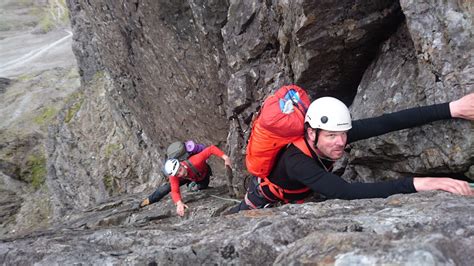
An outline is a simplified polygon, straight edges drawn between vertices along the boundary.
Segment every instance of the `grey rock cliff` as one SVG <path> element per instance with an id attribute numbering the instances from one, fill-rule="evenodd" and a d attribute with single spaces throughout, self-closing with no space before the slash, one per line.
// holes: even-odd
<path id="1" fill-rule="evenodd" d="M 48 172 L 47 183 L 52 195 L 54 218 L 65 220 L 67 214 L 75 213 L 86 209 L 106 200 L 115 195 L 132 193 L 144 189 L 142 184 L 148 181 L 155 186 L 161 181 L 161 161 L 154 159 L 159 156 L 154 150 L 146 135 L 122 103 L 121 98 L 116 95 L 115 91 L 107 91 L 111 82 L 109 77 L 102 73 L 97 73 L 93 79 L 85 85 L 85 89 L 69 102 L 65 109 L 59 115 L 57 119 L 63 123 L 50 126 L 49 131 L 50 138 L 47 144 L 48 152 Z"/>
<path id="2" fill-rule="evenodd" d="M 111 75 L 113 89 L 117 91 L 130 112 L 137 120 L 151 140 L 160 151 L 174 138 L 182 139 L 193 138 L 209 144 L 214 143 L 224 148 L 231 156 L 237 169 L 234 181 L 237 194 L 242 196 L 241 181 L 245 175 L 243 160 L 250 122 L 262 99 L 273 90 L 285 84 L 296 83 L 304 87 L 313 96 L 334 95 L 350 104 L 366 67 L 377 54 L 380 43 L 394 32 L 403 20 L 403 15 L 398 2 L 386 1 L 370 4 L 360 1 L 346 1 L 337 5 L 299 1 L 284 2 L 220 1 L 212 2 L 190 1 L 182 2 L 154 1 L 125 2 L 123 6 L 113 6 L 105 2 L 69 1 L 76 40 L 80 43 L 75 46 L 76 53 L 84 63 L 80 64 L 85 80 L 90 79 L 96 69 L 103 69 Z M 227 146 L 220 145 L 225 139 Z"/>
<path id="3" fill-rule="evenodd" d="M 459 4 L 451 3 L 433 8 L 426 2 L 401 1 L 402 7 L 407 17 L 406 21 L 393 36 L 382 45 L 381 52 L 365 72 L 352 106 L 353 118 L 364 118 L 412 107 L 447 102 L 474 91 L 474 87 L 471 81 L 474 76 L 472 53 L 474 46 L 472 39 L 472 14 L 469 15 L 469 8 Z M 396 132 L 355 143 L 349 157 L 349 163 L 356 174 L 366 180 L 376 180 L 380 178 L 391 178 L 414 174 L 424 176 L 428 175 L 445 176 L 452 175 L 474 177 L 470 169 L 474 162 L 474 130 L 472 122 L 457 121 L 441 121 L 418 128 Z"/>
<path id="4" fill-rule="evenodd" d="M 232 158 L 234 168 L 233 191 L 239 200 L 244 192 L 246 143 L 250 133 L 251 120 L 265 97 L 280 86 L 292 83 L 302 86 L 314 98 L 326 95 L 338 97 L 351 107 L 354 118 L 363 118 L 406 108 L 449 101 L 473 91 L 472 5 L 462 1 L 447 1 L 434 5 L 427 1 L 312 1 L 207 1 L 131 0 L 118 4 L 112 1 L 68 0 L 75 42 L 73 48 L 79 64 L 83 89 L 59 114 L 57 121 L 49 130 L 47 187 L 50 191 L 54 223 L 45 229 L 8 235 L 0 240 L 0 261 L 4 264 L 179 264 L 314 264 L 371 265 L 375 264 L 468 265 L 473 261 L 473 199 L 441 192 L 397 195 L 384 199 L 314 202 L 224 216 L 225 211 L 237 202 L 228 196 L 221 159 L 210 160 L 214 170 L 211 188 L 197 193 L 183 191 L 183 199 L 190 207 L 185 218 L 176 217 L 174 204 L 168 196 L 156 204 L 138 210 L 133 207 L 163 181 L 160 171 L 165 147 L 172 141 L 190 139 L 219 146 Z M 408 175 L 454 175 L 473 178 L 473 127 L 471 122 L 452 120 L 433 123 L 422 127 L 388 134 L 353 144 L 344 164 L 340 166 L 345 178 L 360 181 L 378 181 Z M 7 196 L 2 199 L 9 204 L 2 213 L 15 213 L 17 206 Z"/>
<path id="5" fill-rule="evenodd" d="M 82 219 L 57 227 L 53 230 L 38 232 L 13 239 L 3 239 L 0 243 L 0 257 L 5 264 L 32 264 L 41 265 L 82 263 L 98 265 L 109 264 L 127 265 L 132 264 L 178 265 L 227 264 L 291 265 L 308 264 L 350 265 L 405 264 L 432 265 L 470 265 L 474 257 L 472 215 L 474 209 L 473 199 L 453 196 L 446 193 L 420 193 L 409 197 L 398 195 L 383 199 L 349 201 L 335 200 L 319 203 L 309 203 L 302 205 L 289 205 L 279 208 L 251 211 L 240 214 L 221 217 L 199 216 L 183 220 L 166 218 L 166 212 L 155 209 L 147 214 L 130 212 L 127 200 L 118 201 L 113 204 L 98 206 Z M 201 198 L 199 205 L 218 203 Z M 201 208 L 201 213 L 213 214 Z"/>
<path id="6" fill-rule="evenodd" d="M 187 1 L 154 1 L 126 2 L 122 5 L 106 2 L 68 1 L 74 18 L 77 13 L 79 17 L 73 24 L 78 40 L 83 41 L 75 47 L 76 54 L 83 58 L 82 70 L 87 81 L 97 69 L 105 69 L 111 77 L 113 89 L 117 91 L 132 114 L 136 117 L 151 139 L 162 151 L 173 139 L 193 138 L 218 144 L 224 140 L 226 130 L 225 105 L 226 93 L 225 84 L 221 82 L 226 79 L 225 63 L 219 43 L 219 28 L 225 21 L 227 8 L 218 2 L 205 4 L 205 9 L 203 3 L 190 6 Z"/>

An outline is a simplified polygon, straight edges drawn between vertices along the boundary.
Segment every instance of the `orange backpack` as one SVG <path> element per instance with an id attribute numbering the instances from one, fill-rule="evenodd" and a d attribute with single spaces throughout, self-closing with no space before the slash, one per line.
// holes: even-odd
<path id="1" fill-rule="evenodd" d="M 259 113 L 253 123 L 251 133 L 247 147 L 246 158 L 246 166 L 248 171 L 253 175 L 261 178 L 266 179 L 270 173 L 277 158 L 278 153 L 282 148 L 304 136 L 304 120 L 307 109 L 310 103 L 307 93 L 301 88 L 295 85 L 284 86 L 279 89 L 272 95 L 266 98 Z"/>

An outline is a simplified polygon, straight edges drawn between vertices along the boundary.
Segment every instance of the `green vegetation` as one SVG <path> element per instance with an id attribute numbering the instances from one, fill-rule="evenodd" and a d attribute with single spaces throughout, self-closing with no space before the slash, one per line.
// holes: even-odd
<path id="1" fill-rule="evenodd" d="M 106 189 L 109 194 L 113 194 L 120 186 L 120 178 L 116 176 L 106 174 L 103 178 L 103 183 Z"/>
<path id="2" fill-rule="evenodd" d="M 44 15 L 40 20 L 38 24 L 42 32 L 46 33 L 50 31 L 55 28 L 56 24 L 52 17 L 48 15 Z"/>
<path id="3" fill-rule="evenodd" d="M 105 156 L 106 158 L 110 158 L 112 154 L 113 153 L 118 150 L 124 149 L 122 144 L 107 144 L 105 148 Z"/>
<path id="4" fill-rule="evenodd" d="M 51 121 L 53 117 L 55 117 L 58 111 L 53 107 L 48 107 L 44 108 L 40 115 L 39 115 L 34 118 L 34 122 L 39 125 L 42 126 L 47 124 Z"/>
<path id="5" fill-rule="evenodd" d="M 27 173 L 27 174 L 23 179 L 32 185 L 33 188 L 36 189 L 40 188 L 44 183 L 47 172 L 46 167 L 46 159 L 44 155 L 42 154 L 35 154 L 28 156 L 26 164 L 27 168 L 28 166 Z"/>
<path id="6" fill-rule="evenodd" d="M 105 77 L 105 72 L 103 71 L 99 71 L 95 73 L 93 79 L 95 81 L 97 81 Z"/>
<path id="7" fill-rule="evenodd" d="M 64 119 L 64 122 L 68 123 L 72 121 L 71 120 L 81 108 L 82 104 L 84 101 L 84 95 L 80 92 L 76 92 L 78 93 L 74 93 L 70 96 L 69 97 L 67 101 L 75 101 L 75 103 L 66 111 L 66 115 Z"/>
<path id="8" fill-rule="evenodd" d="M 39 20 L 38 24 L 39 28 L 44 33 L 48 32 L 52 30 L 58 26 L 65 25 L 69 23 L 69 11 L 66 4 L 65 0 L 59 0 L 55 1 L 49 1 L 48 6 L 42 7 L 35 7 L 31 9 L 30 14 L 38 18 Z"/>
<path id="9" fill-rule="evenodd" d="M 75 92 L 71 94 L 66 98 L 65 102 L 69 102 L 79 100 L 77 99 L 82 99 L 84 96 L 82 92 L 78 91 L 76 92 Z"/>
<path id="10" fill-rule="evenodd" d="M 80 77 L 78 70 L 75 66 L 74 68 L 71 68 L 67 75 L 66 74 L 67 79 L 75 79 Z"/>
<path id="11" fill-rule="evenodd" d="M 110 175 L 105 175 L 103 178 L 103 182 L 105 187 L 107 190 L 107 191 L 111 190 L 113 186 L 113 182 L 114 178 Z"/>
<path id="12" fill-rule="evenodd" d="M 66 3 L 66 0 L 60 0 L 56 2 L 58 2 L 60 6 L 63 10 L 64 11 L 59 18 L 59 21 L 61 21 L 61 23 L 65 24 L 69 23 L 69 10 Z"/>
<path id="13" fill-rule="evenodd" d="M 33 8 L 32 6 L 28 13 L 32 16 L 38 18 L 42 17 L 44 14 L 45 13 L 44 8 L 38 6 L 34 6 Z"/>
<path id="14" fill-rule="evenodd" d="M 31 80 L 34 76 L 31 74 L 24 74 L 20 75 L 17 79 L 19 81 L 27 81 Z"/>

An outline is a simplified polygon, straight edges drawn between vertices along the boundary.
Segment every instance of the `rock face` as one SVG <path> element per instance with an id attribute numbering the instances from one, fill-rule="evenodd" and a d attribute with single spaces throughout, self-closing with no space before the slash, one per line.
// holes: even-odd
<path id="1" fill-rule="evenodd" d="M 449 101 L 473 91 L 472 5 L 461 1 L 447 1 L 434 5 L 425 1 L 320 1 L 273 1 L 131 0 L 118 4 L 112 1 L 68 0 L 74 34 L 74 50 L 79 66 L 83 88 L 60 113 L 55 124 L 49 128 L 47 188 L 50 194 L 52 224 L 48 229 L 10 235 L 0 241 L 0 261 L 4 264 L 89 264 L 312 264 L 444 264 L 469 265 L 473 260 L 473 200 L 444 193 L 427 193 L 412 195 L 396 195 L 386 199 L 347 201 L 338 200 L 247 212 L 220 217 L 236 200 L 228 198 L 221 161 L 212 161 L 215 175 L 210 189 L 195 194 L 184 192 L 184 199 L 190 207 L 187 218 L 179 218 L 169 197 L 158 203 L 137 211 L 133 206 L 162 181 L 160 171 L 165 147 L 174 140 L 194 139 L 205 144 L 216 144 L 232 157 L 234 169 L 233 190 L 239 200 L 244 192 L 246 143 L 250 133 L 251 121 L 265 96 L 283 85 L 294 83 L 306 89 L 313 98 L 328 95 L 338 97 L 351 107 L 354 118 L 363 118 L 411 107 Z M 342 169 L 347 180 L 377 181 L 408 175 L 428 176 L 453 174 L 463 178 L 473 178 L 473 127 L 471 122 L 454 120 L 437 122 L 421 127 L 388 134 L 353 144 Z M 5 203 L 0 213 L 15 213 L 18 209 L 13 196 L 0 198 Z"/>
<path id="2" fill-rule="evenodd" d="M 402 3 L 403 10 L 397 2 L 383 1 L 372 4 L 361 1 L 347 1 L 334 5 L 301 1 L 248 2 L 244 1 L 189 2 L 142 1 L 117 7 L 102 3 L 70 1 L 76 41 L 76 53 L 82 62 L 83 79 L 89 80 L 98 69 L 104 69 L 111 75 L 113 89 L 118 91 L 125 104 L 160 151 L 174 138 L 182 139 L 193 138 L 209 143 L 221 144 L 227 130 L 226 149 L 233 159 L 237 169 L 243 169 L 246 143 L 250 132 L 250 122 L 262 99 L 273 90 L 284 84 L 295 83 L 304 87 L 314 97 L 329 95 L 335 96 L 350 104 L 354 98 L 353 110 L 355 119 L 403 108 L 452 100 L 472 90 L 469 80 L 472 75 L 470 58 L 465 51 L 472 51 L 472 30 L 468 8 L 452 3 L 429 9 L 426 4 L 416 6 L 408 1 Z M 346 176 L 353 178 L 369 179 L 373 176 L 396 177 L 410 173 L 425 175 L 456 173 L 464 176 L 472 164 L 472 130 L 468 123 L 450 122 L 392 134 L 355 145 L 350 157 L 351 167 Z M 234 186 L 238 195 L 243 195 L 241 182 L 247 174 L 244 170 L 238 170 L 235 174 Z M 397 134 L 414 135 L 408 142 L 392 137 Z M 381 156 L 391 164 L 379 164 L 378 170 L 374 164 Z M 425 28 L 434 28 L 433 32 L 426 33 Z M 447 142 L 446 136 L 456 135 Z M 393 140 L 384 145 L 388 138 Z M 422 137 L 428 131 L 428 138 Z"/>
<path id="3" fill-rule="evenodd" d="M 113 89 L 119 92 L 124 103 L 160 151 L 173 139 L 193 138 L 208 143 L 221 144 L 227 132 L 226 149 L 233 159 L 237 169 L 243 169 L 246 142 L 250 132 L 250 122 L 261 101 L 268 93 L 284 84 L 295 83 L 304 87 L 313 96 L 334 95 L 350 104 L 357 90 L 358 85 L 366 68 L 377 54 L 379 45 L 403 23 L 403 14 L 398 3 L 391 1 L 379 1 L 375 4 L 358 1 L 345 1 L 336 5 L 303 1 L 275 1 L 257 2 L 235 1 L 150 1 L 128 2 L 121 6 L 113 6 L 105 2 L 69 1 L 76 43 L 75 52 L 79 59 L 84 80 L 90 80 L 97 69 L 104 69 L 111 76 Z M 235 174 L 234 186 L 238 195 L 242 195 L 241 182 L 247 174 L 244 170 L 238 170 Z M 405 42 L 412 43 L 408 37 Z"/>
<path id="4" fill-rule="evenodd" d="M 161 206 L 150 206 L 150 210 L 135 212 L 130 210 L 130 201 L 125 199 L 91 209 L 83 218 L 59 226 L 54 230 L 42 231 L 12 239 L 5 239 L 0 242 L 0 257 L 4 264 L 38 265 L 65 264 L 127 264 L 182 265 L 223 264 L 280 265 L 297 264 L 376 265 L 380 264 L 459 265 L 470 265 L 474 257 L 474 236 L 473 220 L 474 202 L 472 198 L 455 197 L 446 193 L 422 193 L 409 196 L 396 195 L 385 199 L 378 199 L 351 201 L 333 200 L 320 203 L 309 203 L 302 205 L 288 205 L 280 208 L 250 211 L 235 215 L 210 217 L 219 211 L 200 209 L 208 217 L 199 216 L 183 220 L 167 218 L 169 202 Z M 219 206 L 219 202 L 193 196 L 193 205 Z M 210 191 L 214 194 L 219 191 Z"/>
<path id="5" fill-rule="evenodd" d="M 132 113 L 138 120 L 152 140 L 162 150 L 175 139 L 193 138 L 218 144 L 225 139 L 227 127 L 225 115 L 226 85 L 221 82 L 227 80 L 227 72 L 218 51 L 219 43 L 215 41 L 221 25 L 225 22 L 227 9 L 216 2 L 205 9 L 200 3 L 190 6 L 187 1 L 154 1 L 126 2 L 122 5 L 105 2 L 69 1 L 73 19 L 72 24 L 76 33 L 76 40 L 83 42 L 75 46 L 75 53 L 82 58 L 84 79 L 89 80 L 96 70 L 103 68 L 108 72 L 113 82 L 113 87 L 119 94 Z M 192 21 L 194 11 L 202 18 L 196 22 Z"/>
<path id="6" fill-rule="evenodd" d="M 48 152 L 48 176 L 47 183 L 52 195 L 52 203 L 55 218 L 64 219 L 65 214 L 86 209 L 108 199 L 112 196 L 131 193 L 138 189 L 143 190 L 142 184 L 150 180 L 155 187 L 160 179 L 160 161 L 154 160 L 158 155 L 151 152 L 153 148 L 148 146 L 149 141 L 139 125 L 129 114 L 127 109 L 117 107 L 122 101 L 113 91 L 106 91 L 110 87 L 110 78 L 104 74 L 97 73 L 94 79 L 87 83 L 85 90 L 78 93 L 58 116 L 58 120 L 62 122 L 51 126 L 49 132 L 50 138 L 47 144 Z"/>
<path id="7" fill-rule="evenodd" d="M 47 128 L 69 97 L 81 85 L 76 62 L 71 46 L 72 32 L 67 28 L 66 21 L 61 21 L 61 16 L 67 8 L 63 1 L 19 1 L 7 0 L 0 3 L 0 168 L 0 236 L 28 230 L 29 231 L 49 225 L 51 216 L 50 192 L 45 184 L 47 171 L 46 167 L 47 155 L 45 151 L 45 141 L 48 135 Z"/>
<path id="8" fill-rule="evenodd" d="M 6 88 L 7 87 L 9 86 L 11 81 L 7 78 L 0 78 L 0 94 L 5 92 Z"/>
<path id="9" fill-rule="evenodd" d="M 468 6 L 464 6 L 460 3 L 451 3 L 433 8 L 426 2 L 401 1 L 402 8 L 407 17 L 406 21 L 393 36 L 382 45 L 381 52 L 367 70 L 362 80 L 352 106 L 352 110 L 354 118 L 363 118 L 412 107 L 445 102 L 474 91 L 472 80 L 474 76 L 471 53 L 474 49 L 472 38 L 472 14 Z M 372 139 L 358 142 L 354 145 L 349 157 L 350 172 L 365 180 L 373 180 L 382 177 L 392 178 L 413 173 L 423 176 L 430 175 L 452 175 L 474 177 L 472 166 L 474 162 L 474 129 L 471 123 L 463 121 L 442 121 L 418 128 L 396 132 Z"/>

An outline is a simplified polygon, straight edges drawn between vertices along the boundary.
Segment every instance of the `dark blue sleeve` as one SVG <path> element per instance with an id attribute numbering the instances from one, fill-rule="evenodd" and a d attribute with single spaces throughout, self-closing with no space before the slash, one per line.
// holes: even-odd
<path id="1" fill-rule="evenodd" d="M 348 143 L 354 142 L 359 140 L 381 135 L 386 133 L 408 128 L 419 126 L 435 121 L 452 118 L 449 107 L 449 103 L 444 103 L 427 106 L 412 108 L 396 112 L 395 112 L 372 118 L 356 120 L 352 122 L 352 128 L 348 133 Z"/>

